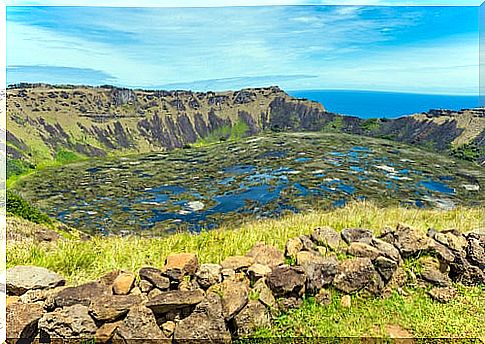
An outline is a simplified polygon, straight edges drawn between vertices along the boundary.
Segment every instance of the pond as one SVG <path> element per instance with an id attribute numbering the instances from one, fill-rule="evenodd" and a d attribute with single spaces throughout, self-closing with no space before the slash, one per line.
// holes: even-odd
<path id="1" fill-rule="evenodd" d="M 479 187 L 485 180 L 482 169 L 466 162 L 454 161 L 447 157 L 389 141 L 338 134 L 308 133 L 282 133 L 260 136 L 258 140 L 250 139 L 202 147 L 116 158 L 90 160 L 55 168 L 47 168 L 19 181 L 15 187 L 20 193 L 50 215 L 68 224 L 91 233 L 110 234 L 138 233 L 142 235 L 157 236 L 185 230 L 195 232 L 215 228 L 223 224 L 236 224 L 246 220 L 343 206 L 352 200 L 368 200 L 380 205 L 402 205 L 419 208 L 431 207 L 448 209 L 460 205 L 484 205 L 484 196 Z"/>

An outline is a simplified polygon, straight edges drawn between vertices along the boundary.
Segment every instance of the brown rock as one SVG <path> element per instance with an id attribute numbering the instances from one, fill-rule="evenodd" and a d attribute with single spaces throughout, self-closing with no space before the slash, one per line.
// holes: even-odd
<path id="1" fill-rule="evenodd" d="M 272 268 L 280 265 L 284 263 L 284 257 L 283 253 L 276 248 L 272 246 L 267 245 L 263 243 L 258 243 L 253 246 L 253 248 L 248 252 L 247 257 L 254 257 L 254 262 L 259 264 L 266 265 Z"/>
<path id="2" fill-rule="evenodd" d="M 242 256 L 230 256 L 225 259 L 221 264 L 221 265 L 224 270 L 228 269 L 236 271 L 244 270 L 248 268 L 250 266 L 254 264 L 254 260 L 252 257 Z"/>
<path id="3" fill-rule="evenodd" d="M 266 282 L 268 286 L 272 291 L 275 296 L 282 296 L 280 297 L 289 296 L 300 296 L 304 293 L 305 289 L 306 277 L 305 271 L 300 267 L 295 267 L 284 265 L 274 268 L 272 271 L 266 278 Z"/>
<path id="4" fill-rule="evenodd" d="M 265 306 L 258 301 L 251 300 L 234 318 L 238 336 L 246 336 L 252 334 L 254 330 L 258 328 L 265 327 L 269 327 L 271 323 L 270 318 Z"/>
<path id="5" fill-rule="evenodd" d="M 160 289 L 156 288 L 153 289 L 149 292 L 147 296 L 149 300 L 153 299 L 162 294 L 163 293 Z"/>
<path id="6" fill-rule="evenodd" d="M 383 257 L 381 256 L 376 259 L 374 263 L 377 271 L 387 283 L 392 277 L 398 266 L 397 262 L 389 258 Z"/>
<path id="7" fill-rule="evenodd" d="M 65 279 L 58 274 L 41 267 L 31 266 L 16 266 L 6 270 L 6 288 L 7 294 L 19 296 L 30 290 L 39 289 L 51 289 L 65 284 Z"/>
<path id="8" fill-rule="evenodd" d="M 191 343 L 205 341 L 219 343 L 231 343 L 231 335 L 226 326 L 222 310 L 222 303 L 220 297 L 216 294 L 212 293 L 208 293 L 207 297 L 195 307 L 194 311 L 187 317 L 177 323 L 173 337 L 176 343 Z"/>
<path id="9" fill-rule="evenodd" d="M 124 320 L 121 323 L 116 330 L 114 339 L 132 340 L 134 339 L 156 341 L 156 343 L 165 343 L 169 344 L 171 341 L 167 339 L 167 338 L 157 324 L 154 316 L 151 310 L 142 305 L 131 308 Z"/>
<path id="10" fill-rule="evenodd" d="M 333 285 L 338 289 L 346 293 L 352 293 L 362 289 L 374 286 L 380 278 L 369 258 L 355 258 L 342 261 L 339 266 L 339 270 L 333 281 Z"/>
<path id="11" fill-rule="evenodd" d="M 265 278 L 261 278 L 263 279 L 258 280 L 253 287 L 253 291 L 257 293 L 259 299 L 262 303 L 268 307 L 272 308 L 276 308 L 277 306 L 276 300 L 271 291 L 269 287 L 267 286 Z"/>
<path id="12" fill-rule="evenodd" d="M 485 270 L 485 244 L 483 247 L 480 243 L 480 240 L 470 237 L 468 240 L 468 245 L 466 251 L 468 260 L 474 265 L 478 266 L 480 269 Z"/>
<path id="13" fill-rule="evenodd" d="M 399 251 L 394 245 L 379 239 L 373 238 L 372 241 L 372 246 L 373 246 L 378 250 L 379 250 L 382 255 L 397 262 L 401 262 L 401 259 Z"/>
<path id="14" fill-rule="evenodd" d="M 461 251 L 465 249 L 467 245 L 467 241 L 464 235 L 459 232 L 460 231 L 454 230 L 446 230 L 448 231 L 443 231 L 443 232 L 446 237 L 448 242 L 447 246 L 453 250 L 454 251 Z"/>
<path id="15" fill-rule="evenodd" d="M 419 261 L 422 265 L 422 270 L 419 276 L 426 281 L 434 285 L 445 287 L 450 286 L 451 282 L 450 278 L 439 270 L 440 264 L 438 260 L 433 258 L 428 257 L 424 257 L 419 259 Z"/>
<path id="16" fill-rule="evenodd" d="M 351 306 L 351 299 L 350 295 L 346 295 L 342 296 L 340 303 L 343 308 L 350 308 Z"/>
<path id="17" fill-rule="evenodd" d="M 122 322 L 117 322 L 113 323 L 107 323 L 103 324 L 100 328 L 98 328 L 95 334 L 95 337 L 96 343 L 100 343 L 102 344 L 107 343 L 112 339 L 115 332 L 118 327 L 121 323 Z"/>
<path id="18" fill-rule="evenodd" d="M 162 271 L 158 269 L 150 267 L 144 267 L 139 270 L 139 275 L 141 280 L 145 280 L 150 282 L 152 285 L 161 290 L 168 290 L 170 286 L 170 279 L 165 276 L 164 276 Z"/>
<path id="19" fill-rule="evenodd" d="M 95 335 L 97 328 L 95 323 L 88 313 L 88 307 L 78 304 L 54 310 L 53 312 L 44 314 L 40 320 L 38 325 L 41 333 L 41 338 L 59 339 L 57 338 L 68 339 L 72 338 L 79 339 L 92 339 Z"/>
<path id="20" fill-rule="evenodd" d="M 265 265 L 259 264 L 254 264 L 248 268 L 247 272 L 248 276 L 253 283 L 260 279 L 266 276 L 271 272 L 271 268 Z"/>
<path id="21" fill-rule="evenodd" d="M 292 309 L 299 308 L 302 304 L 303 303 L 302 299 L 297 297 L 292 296 L 290 297 L 281 298 L 277 300 L 278 308 L 283 312 L 287 312 Z"/>
<path id="22" fill-rule="evenodd" d="M 7 339 L 33 339 L 37 333 L 37 327 L 39 319 L 43 316 L 43 307 L 38 304 L 26 304 L 15 302 L 13 303 L 7 304 L 6 311 L 6 333 Z"/>
<path id="23" fill-rule="evenodd" d="M 106 295 L 92 300 L 91 304 L 89 308 L 89 313 L 95 320 L 105 322 L 112 322 L 118 320 L 128 313 L 129 309 L 134 306 L 141 303 L 141 298 L 137 296 L 131 295 Z"/>
<path id="24" fill-rule="evenodd" d="M 167 338 L 171 338 L 175 330 L 176 324 L 176 323 L 172 321 L 168 321 L 164 323 L 163 323 L 161 327 L 162 330 L 164 334 Z"/>
<path id="25" fill-rule="evenodd" d="M 177 281 L 181 281 L 183 277 L 187 275 L 190 276 L 194 276 L 198 268 L 198 260 L 196 254 L 190 253 L 181 253 L 177 254 L 171 254 L 167 256 L 164 269 L 164 273 L 171 279 Z"/>
<path id="26" fill-rule="evenodd" d="M 113 282 L 113 293 L 117 295 L 125 295 L 129 294 L 133 286 L 135 281 L 135 277 L 134 274 L 128 272 L 124 272 L 117 276 L 116 278 Z"/>
<path id="27" fill-rule="evenodd" d="M 323 257 L 317 253 L 307 252 L 300 252 L 297 257 L 297 261 L 298 263 L 304 271 L 307 277 L 306 286 L 306 290 L 315 292 L 327 285 L 331 284 L 338 270 L 338 261 L 333 257 Z"/>
<path id="28" fill-rule="evenodd" d="M 21 302 L 21 298 L 18 296 L 7 296 L 6 299 L 6 305 L 7 307 L 12 304 Z"/>
<path id="29" fill-rule="evenodd" d="M 140 280 L 139 285 L 140 291 L 143 293 L 147 293 L 151 291 L 154 288 L 152 283 L 146 280 Z"/>
<path id="30" fill-rule="evenodd" d="M 432 243 L 430 238 L 421 233 L 417 230 L 410 227 L 399 223 L 394 233 L 395 239 L 395 245 L 399 250 L 402 256 L 406 258 L 419 255 L 421 253 L 430 251 L 432 248 Z"/>
<path id="31" fill-rule="evenodd" d="M 322 288 L 319 291 L 315 297 L 316 302 L 320 304 L 321 305 L 327 306 L 331 304 L 332 300 L 332 297 L 330 291 L 327 290 Z"/>
<path id="32" fill-rule="evenodd" d="M 336 250 L 344 246 L 344 243 L 342 242 L 340 234 L 331 228 L 318 228 L 314 230 L 311 236 L 312 240 L 317 244 L 327 247 L 335 251 Z"/>
<path id="33" fill-rule="evenodd" d="M 171 311 L 188 307 L 194 306 L 201 302 L 204 298 L 204 293 L 202 290 L 190 291 L 183 291 L 176 290 L 163 292 L 161 294 L 150 299 L 146 305 L 146 307 L 150 308 L 154 313 L 158 314 L 162 314 Z"/>
<path id="34" fill-rule="evenodd" d="M 285 256 L 291 258 L 295 258 L 297 253 L 301 251 L 303 249 L 303 245 L 302 241 L 299 238 L 295 237 L 297 238 L 292 238 L 288 239 L 288 240 L 285 247 Z"/>
<path id="35" fill-rule="evenodd" d="M 367 258 L 374 260 L 381 255 L 380 251 L 374 247 L 362 242 L 352 242 L 348 248 L 347 249 L 347 254 L 349 254 L 356 257 Z"/>
<path id="36" fill-rule="evenodd" d="M 90 305 L 91 301 L 105 295 L 111 295 L 111 291 L 109 287 L 99 282 L 90 282 L 79 286 L 66 288 L 59 292 L 54 298 L 54 303 L 56 307 L 66 307 L 71 306 L 76 304 L 80 304 L 86 306 Z"/>
<path id="37" fill-rule="evenodd" d="M 248 289 L 246 285 L 240 282 L 236 282 L 231 280 L 224 280 L 221 284 L 215 285 L 210 288 L 208 292 L 215 292 L 221 295 L 222 301 L 222 308 L 224 317 L 227 321 L 231 319 L 247 304 L 248 300 Z"/>
<path id="38" fill-rule="evenodd" d="M 433 287 L 429 292 L 429 294 L 433 299 L 442 303 L 447 303 L 454 299 L 457 295 L 457 290 L 451 287 Z"/>
<path id="39" fill-rule="evenodd" d="M 203 288 L 206 289 L 213 285 L 222 282 L 222 266 L 218 264 L 202 264 L 196 274 L 198 284 Z"/>
<path id="40" fill-rule="evenodd" d="M 360 228 L 351 228 L 347 229 L 344 229 L 341 233 L 341 235 L 343 239 L 347 244 L 351 244 L 353 242 L 360 242 L 368 244 L 370 244 L 372 240 L 373 236 L 373 234 L 371 230 Z"/>

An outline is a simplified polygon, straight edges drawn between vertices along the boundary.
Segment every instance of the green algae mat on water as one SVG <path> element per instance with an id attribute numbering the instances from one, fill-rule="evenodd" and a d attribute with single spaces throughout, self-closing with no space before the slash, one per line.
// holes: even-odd
<path id="1" fill-rule="evenodd" d="M 144 235 L 160 235 L 186 230 L 196 232 L 217 227 L 223 223 L 236 223 L 253 218 L 276 217 L 289 212 L 302 212 L 343 206 L 351 200 L 369 200 L 380 206 L 401 205 L 412 207 L 449 209 L 458 205 L 483 206 L 485 197 L 479 186 L 485 183 L 484 171 L 478 166 L 406 145 L 388 141 L 341 134 L 311 133 L 279 133 L 202 147 L 124 157 L 84 161 L 59 167 L 46 168 L 18 181 L 13 188 L 50 215 L 68 224 L 92 233 L 115 234 L 140 233 Z"/>

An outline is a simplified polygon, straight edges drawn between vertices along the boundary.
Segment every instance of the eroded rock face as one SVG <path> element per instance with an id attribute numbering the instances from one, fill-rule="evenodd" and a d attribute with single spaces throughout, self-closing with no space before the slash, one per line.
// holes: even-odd
<path id="1" fill-rule="evenodd" d="M 157 341 L 157 343 L 170 343 L 162 331 L 157 324 L 154 316 L 151 310 L 141 304 L 131 309 L 121 324 L 117 327 L 114 338 L 117 339 L 132 340 L 136 339 L 143 340 Z"/>
<path id="2" fill-rule="evenodd" d="M 177 343 L 189 343 L 202 340 L 211 341 L 219 343 L 231 343 L 231 335 L 226 326 L 223 315 L 221 298 L 216 293 L 208 293 L 207 297 L 200 303 L 196 307 L 191 315 L 177 323 L 174 333 L 174 341 Z"/>
<path id="3" fill-rule="evenodd" d="M 167 312 L 188 307 L 194 306 L 201 302 L 204 298 L 204 293 L 202 290 L 190 291 L 185 291 L 176 290 L 163 292 L 161 294 L 150 299 L 146 306 L 151 309 L 154 313 L 159 314 L 167 313 Z"/>
<path id="4" fill-rule="evenodd" d="M 333 281 L 333 285 L 338 289 L 346 293 L 352 293 L 367 288 L 373 288 L 378 282 L 379 277 L 373 266 L 372 261 L 368 258 L 353 258 L 355 259 L 350 259 L 340 262 L 338 272 Z"/>
<path id="5" fill-rule="evenodd" d="M 8 269 L 6 273 L 6 283 L 7 293 L 11 295 L 21 295 L 29 290 L 54 288 L 65 284 L 65 279 L 58 274 L 41 267 L 29 266 L 15 266 L 15 267 Z"/>
<path id="6" fill-rule="evenodd" d="M 6 333 L 7 339 L 32 339 L 36 336 L 37 332 L 38 321 L 42 317 L 44 312 L 42 306 L 38 304 L 26 304 L 17 302 L 7 305 L 6 310 Z"/>
<path id="7" fill-rule="evenodd" d="M 268 267 L 275 267 L 280 265 L 284 263 L 284 257 L 283 253 L 276 248 L 272 246 L 262 243 L 258 243 L 248 252 L 247 256 L 254 258 L 254 263 L 270 266 Z"/>
<path id="8" fill-rule="evenodd" d="M 46 313 L 39 321 L 39 330 L 41 333 L 41 338 L 57 339 L 61 338 L 66 339 L 72 338 L 81 339 L 79 338 L 88 339 L 94 338 L 97 328 L 93 319 L 89 316 L 87 307 L 80 304 L 75 305 L 56 310 L 50 313 Z"/>
<path id="9" fill-rule="evenodd" d="M 305 289 L 306 277 L 305 271 L 300 267 L 296 267 L 284 265 L 276 268 L 267 276 L 266 282 L 269 287 L 273 293 L 276 297 L 293 296 L 298 296 L 302 294 Z"/>

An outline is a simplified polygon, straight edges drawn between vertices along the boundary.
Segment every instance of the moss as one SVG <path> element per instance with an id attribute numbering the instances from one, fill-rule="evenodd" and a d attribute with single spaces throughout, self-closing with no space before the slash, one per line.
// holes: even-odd
<path id="1" fill-rule="evenodd" d="M 78 155 L 78 154 L 68 150 L 63 149 L 61 150 L 60 150 L 56 153 L 55 158 L 56 162 L 57 162 L 61 164 L 66 164 L 68 163 L 77 161 L 82 159 L 82 156 Z"/>

